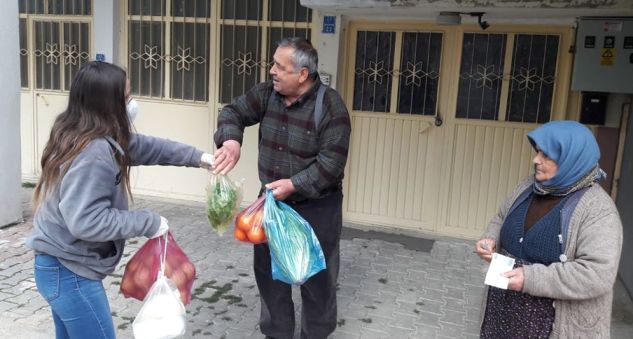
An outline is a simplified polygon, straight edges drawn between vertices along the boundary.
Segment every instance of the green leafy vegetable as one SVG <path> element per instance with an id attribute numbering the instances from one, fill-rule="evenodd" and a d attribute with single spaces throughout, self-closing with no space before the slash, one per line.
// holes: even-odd
<path id="1" fill-rule="evenodd" d="M 224 234 L 224 233 L 232 222 L 238 205 L 239 205 L 241 192 L 232 182 L 222 175 L 217 176 L 212 176 L 211 181 L 207 190 L 207 215 L 209 222 L 214 230 L 220 235 Z"/>

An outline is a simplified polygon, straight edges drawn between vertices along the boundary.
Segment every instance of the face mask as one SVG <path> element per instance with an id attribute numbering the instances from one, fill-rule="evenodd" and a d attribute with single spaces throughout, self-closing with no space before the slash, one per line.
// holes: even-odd
<path id="1" fill-rule="evenodd" d="M 139 110 L 138 102 L 134 99 L 132 99 L 127 103 L 126 108 L 129 120 L 132 122 L 134 121 L 138 114 Z"/>

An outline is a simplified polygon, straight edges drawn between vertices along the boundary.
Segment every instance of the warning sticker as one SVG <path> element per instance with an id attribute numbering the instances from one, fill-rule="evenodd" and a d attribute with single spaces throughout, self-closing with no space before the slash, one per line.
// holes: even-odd
<path id="1" fill-rule="evenodd" d="M 601 51 L 600 65 L 607 66 L 611 66 L 615 64 L 615 49 L 613 48 L 602 48 Z"/>

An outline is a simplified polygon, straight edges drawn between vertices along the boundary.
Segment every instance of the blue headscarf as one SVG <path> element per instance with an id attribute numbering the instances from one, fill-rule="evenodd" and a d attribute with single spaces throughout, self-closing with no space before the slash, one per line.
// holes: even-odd
<path id="1" fill-rule="evenodd" d="M 528 139 L 534 148 L 538 147 L 545 155 L 556 162 L 558 169 L 554 177 L 548 180 L 535 184 L 535 192 L 538 188 L 546 194 L 563 195 L 587 185 L 603 178 L 605 174 L 597 165 L 600 158 L 600 151 L 595 138 L 590 130 L 583 125 L 574 121 L 564 120 L 562 121 L 551 121 L 528 133 Z"/>

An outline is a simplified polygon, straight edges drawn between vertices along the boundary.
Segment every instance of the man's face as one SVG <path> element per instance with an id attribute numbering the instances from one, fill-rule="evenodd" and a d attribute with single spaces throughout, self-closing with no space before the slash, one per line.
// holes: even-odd
<path id="1" fill-rule="evenodd" d="M 301 83 L 301 70 L 295 72 L 295 67 L 291 58 L 294 49 L 290 47 L 278 47 L 273 57 L 274 61 L 274 65 L 270 70 L 270 74 L 273 80 L 274 90 L 283 95 L 288 96 L 292 96 L 296 94 Z"/>

